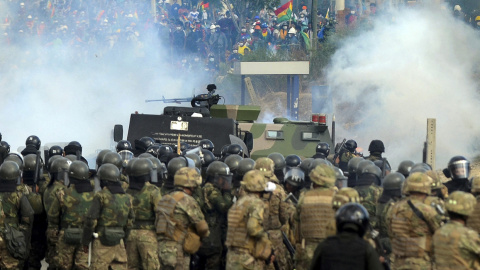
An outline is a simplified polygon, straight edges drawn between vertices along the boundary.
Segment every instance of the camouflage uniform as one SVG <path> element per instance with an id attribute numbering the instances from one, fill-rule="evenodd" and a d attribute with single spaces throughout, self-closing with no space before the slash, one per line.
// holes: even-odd
<path id="1" fill-rule="evenodd" d="M 3 209 L 2 217 L 4 216 L 2 223 L 6 223 L 13 227 L 22 231 L 26 235 L 27 244 L 30 239 L 31 227 L 33 220 L 34 212 L 27 199 L 20 191 L 13 191 L 16 188 L 12 188 L 13 192 L 0 192 L 0 199 Z M 20 269 L 22 262 L 19 260 L 13 257 L 7 249 L 5 239 L 2 234 L 0 238 L 0 269 Z"/>
<path id="2" fill-rule="evenodd" d="M 332 207 L 335 213 L 341 206 L 342 206 L 347 203 L 352 202 L 358 203 L 360 202 L 360 198 L 358 193 L 355 189 L 346 187 L 340 189 L 334 196 L 332 200 Z M 326 230 L 326 235 L 329 236 L 335 236 L 337 233 L 336 223 L 335 218 L 334 218 L 327 223 Z"/>
<path id="3" fill-rule="evenodd" d="M 347 172 L 348 170 L 348 163 L 352 158 L 356 157 L 353 153 L 347 150 L 344 150 L 340 155 L 338 158 L 338 166 L 342 171 Z"/>
<path id="4" fill-rule="evenodd" d="M 268 259 L 271 253 L 271 245 L 266 232 L 263 227 L 264 219 L 264 202 L 260 199 L 259 194 L 254 192 L 261 192 L 266 188 L 266 183 L 261 173 L 255 169 L 246 173 L 241 184 L 245 193 L 230 209 L 228 213 L 228 227 L 226 245 L 228 249 L 226 269 L 232 270 L 255 269 L 263 269 L 265 266 L 265 260 Z"/>
<path id="5" fill-rule="evenodd" d="M 94 196 L 91 206 L 87 214 L 84 227 L 82 244 L 86 245 L 91 242 L 93 233 L 98 233 L 98 238 L 93 240 L 92 260 L 91 269 L 114 269 L 127 269 L 127 255 L 123 239 L 116 241 L 107 238 L 107 234 L 115 235 L 118 237 L 124 238 L 133 226 L 134 213 L 132 206 L 132 199 L 130 195 L 125 194 L 122 187 L 120 185 L 112 187 L 110 186 L 105 187 Z"/>
<path id="6" fill-rule="evenodd" d="M 45 257 L 45 261 L 51 266 L 54 267 L 54 259 L 56 255 L 56 246 L 59 240 L 59 233 L 58 226 L 53 225 L 49 223 L 46 231 L 47 245 L 47 249 Z M 43 201 L 45 212 L 48 213 L 50 207 L 53 202 L 56 198 L 56 192 L 60 189 L 64 188 L 65 186 L 62 181 L 54 180 L 54 182 L 49 184 L 45 189 L 43 196 Z"/>
<path id="7" fill-rule="evenodd" d="M 135 213 L 135 219 L 133 227 L 127 239 L 126 244 L 128 259 L 128 269 L 135 269 L 154 270 L 159 269 L 160 265 L 158 258 L 158 244 L 156 239 L 155 226 L 155 207 L 161 199 L 160 190 L 155 186 L 147 182 L 140 191 L 130 188 L 126 192 L 133 197 L 133 209 Z"/>
<path id="8" fill-rule="evenodd" d="M 128 178 L 127 176 L 122 173 L 120 177 L 120 181 L 121 185 L 125 192 L 126 190 L 127 192 L 128 186 L 129 188 Z"/>
<path id="9" fill-rule="evenodd" d="M 365 157 L 366 160 L 369 160 L 373 162 L 378 160 L 382 160 L 382 153 L 380 152 L 370 152 L 370 156 Z"/>
<path id="10" fill-rule="evenodd" d="M 76 231 L 78 232 L 83 226 L 87 212 L 90 208 L 94 196 L 93 187 L 90 191 L 80 192 L 76 190 L 75 185 L 71 184 L 69 188 L 61 188 L 56 191 L 56 196 L 51 205 L 47 214 L 49 225 L 60 229 L 59 240 L 56 247 L 56 255 L 54 258 L 55 266 L 61 269 L 72 269 L 73 265 L 77 269 L 88 269 L 88 254 L 82 250 L 81 239 L 80 233 L 78 233 L 78 238 L 73 240 L 65 238 L 65 232 Z"/>
<path id="11" fill-rule="evenodd" d="M 315 249 L 319 243 L 327 237 L 326 225 L 334 218 L 334 212 L 332 208 L 333 197 L 335 193 L 333 186 L 336 178 L 335 173 L 328 165 L 322 164 L 312 170 L 309 176 L 313 183 L 313 189 L 305 192 L 301 196 L 298 203 L 295 218 L 298 224 L 297 235 L 297 241 L 295 258 L 296 264 L 296 269 L 301 270 L 308 269 L 314 254 Z"/>
<path id="12" fill-rule="evenodd" d="M 480 234 L 480 196 L 477 196 L 476 199 L 477 203 L 474 208 L 473 212 L 469 217 L 467 221 L 467 226 L 475 231 Z"/>
<path id="13" fill-rule="evenodd" d="M 203 187 L 204 196 L 205 200 L 204 211 L 207 223 L 210 230 L 217 233 L 213 233 L 203 239 L 202 240 L 202 245 L 199 251 L 199 255 L 206 258 L 205 267 L 207 269 L 220 269 L 221 265 L 221 259 L 223 246 L 222 243 L 224 238 L 224 234 L 226 234 L 226 217 L 229 209 L 233 203 L 233 198 L 230 191 L 222 191 L 209 182 Z"/>
<path id="14" fill-rule="evenodd" d="M 265 212 L 264 229 L 267 233 L 273 249 L 274 251 L 275 259 L 280 269 L 292 269 L 293 265 L 292 259 L 283 241 L 282 230 L 284 231 L 288 230 L 289 217 L 292 212 L 289 202 L 285 202 L 287 196 L 285 191 L 281 185 L 279 185 L 279 181 L 274 173 L 274 162 L 268 158 L 259 158 L 256 162 L 255 168 L 260 170 L 263 174 L 266 180 L 275 184 L 276 188 L 272 193 L 268 193 L 263 196 L 263 198 L 265 205 Z M 271 264 L 266 268 L 273 269 L 273 264 Z"/>
<path id="15" fill-rule="evenodd" d="M 378 220 L 376 215 L 377 211 L 376 209 L 378 201 L 383 191 L 383 188 L 373 184 L 369 185 L 362 185 L 360 186 L 358 185 L 353 188 L 359 193 L 361 202 L 360 202 L 367 210 L 369 214 L 370 218 L 370 223 L 373 228 L 377 228 L 377 224 Z"/>
<path id="16" fill-rule="evenodd" d="M 156 228 L 158 243 L 158 247 L 161 269 L 188 269 L 190 262 L 190 255 L 196 253 L 201 244 L 200 239 L 209 235 L 209 229 L 202 212 L 199 206 L 193 197 L 187 194 L 185 190 L 192 192 L 196 188 L 201 177 L 198 173 L 195 168 L 184 167 L 180 169 L 175 173 L 174 180 L 175 191 L 164 196 L 155 208 L 156 216 Z"/>
<path id="17" fill-rule="evenodd" d="M 392 253 L 395 259 L 395 269 L 414 269 L 425 270 L 432 269 L 432 257 L 433 253 L 432 240 L 433 233 L 440 227 L 440 219 L 435 211 L 431 206 L 424 204 L 417 196 L 411 195 L 393 205 L 389 210 L 386 220 L 392 245 Z M 410 201 L 423 215 L 425 220 L 420 219 L 413 211 L 407 202 Z"/>

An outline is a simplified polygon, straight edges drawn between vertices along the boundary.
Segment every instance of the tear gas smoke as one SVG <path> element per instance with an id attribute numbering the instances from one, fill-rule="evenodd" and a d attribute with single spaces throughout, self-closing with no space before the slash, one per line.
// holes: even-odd
<path id="1" fill-rule="evenodd" d="M 110 148 L 112 130 L 115 124 L 122 124 L 124 128 L 124 138 L 126 138 L 130 114 L 134 112 L 156 114 L 162 113 L 165 105 L 161 102 L 145 103 L 145 99 L 156 99 L 192 96 L 192 89 L 196 88 L 199 95 L 206 80 L 192 72 L 188 73 L 182 72 L 170 63 L 170 47 L 162 44 L 155 29 L 144 30 L 141 25 L 141 36 L 136 35 L 134 29 L 128 37 L 130 42 L 118 42 L 110 49 L 113 32 L 97 31 L 88 36 L 90 40 L 84 40 L 78 44 L 74 42 L 78 29 L 69 29 L 65 31 L 52 30 L 44 39 L 37 39 L 35 35 L 21 44 L 18 30 L 5 30 L 16 45 L 8 44 L 4 38 L 0 43 L 0 127 L 3 137 L 12 147 L 12 152 L 20 146 L 24 146 L 27 136 L 34 134 L 40 137 L 42 143 L 78 141 L 82 144 L 84 156 L 94 154 L 96 149 Z M 7 1 L 0 0 L 0 18 L 5 18 L 17 12 L 6 10 Z M 86 45 L 91 39 L 95 40 L 97 46 Z M 125 27 L 120 27 L 121 31 L 127 31 Z M 2 37 L 6 38 L 2 27 Z M 57 26 L 64 24 L 60 21 Z"/>
<path id="2" fill-rule="evenodd" d="M 355 139 L 367 154 L 368 145 L 372 139 L 381 139 L 385 143 L 387 156 L 395 170 L 400 161 L 409 159 L 421 163 L 423 144 L 426 138 L 427 118 L 436 118 L 436 169 L 445 168 L 450 158 L 456 155 L 463 155 L 470 159 L 477 155 L 480 126 L 476 122 L 476 118 L 480 113 L 478 75 L 480 56 L 478 45 L 480 41 L 479 34 L 464 22 L 457 20 L 447 11 L 432 8 L 404 10 L 397 12 L 393 22 L 385 19 L 374 20 L 373 28 L 347 40 L 335 54 L 328 70 L 327 80 L 335 100 L 338 132 L 339 136 Z"/>

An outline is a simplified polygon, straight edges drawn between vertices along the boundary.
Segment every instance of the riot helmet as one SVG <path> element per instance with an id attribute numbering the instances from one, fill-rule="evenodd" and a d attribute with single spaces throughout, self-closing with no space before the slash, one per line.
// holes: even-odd
<path id="1" fill-rule="evenodd" d="M 405 178 L 402 173 L 396 172 L 392 173 L 391 173 L 384 178 L 383 185 L 383 189 L 388 191 L 389 190 L 401 190 L 404 182 L 405 180 Z"/>
<path id="2" fill-rule="evenodd" d="M 123 150 L 127 150 L 132 151 L 133 149 L 131 143 L 127 140 L 121 140 L 117 143 L 116 147 L 116 151 L 117 153 Z"/>
<path id="3" fill-rule="evenodd" d="M 63 155 L 63 148 L 57 145 L 53 145 L 55 146 L 50 147 L 48 153 L 49 153 L 49 157 L 51 157 L 57 155 Z"/>
<path id="4" fill-rule="evenodd" d="M 155 140 L 153 138 L 144 136 L 146 137 L 143 137 L 138 140 L 135 140 L 135 149 L 139 150 L 140 151 L 145 152 L 151 145 L 155 144 Z"/>
<path id="5" fill-rule="evenodd" d="M 227 149 L 227 153 L 230 155 L 232 154 L 236 154 L 242 156 L 243 156 L 243 148 L 238 144 L 232 144 L 230 145 L 229 145 Z"/>
<path id="6" fill-rule="evenodd" d="M 448 169 L 450 173 L 452 179 L 468 179 L 470 174 L 470 163 L 465 157 L 461 156 L 455 156 L 450 159 L 450 160 L 448 164 Z"/>
<path id="7" fill-rule="evenodd" d="M 307 158 L 305 159 L 301 162 L 300 166 L 300 170 L 301 168 L 307 176 L 311 169 L 312 168 L 311 165 L 314 160 L 313 158 Z"/>
<path id="8" fill-rule="evenodd" d="M 229 155 L 225 160 L 225 164 L 230 168 L 230 171 L 235 172 L 239 166 L 240 161 L 241 161 L 244 159 L 238 155 L 234 154 L 231 154 L 233 155 Z"/>
<path id="9" fill-rule="evenodd" d="M 412 168 L 415 163 L 413 161 L 409 160 L 405 160 L 401 162 L 398 167 L 397 172 L 401 173 L 404 177 L 408 177 Z"/>
<path id="10" fill-rule="evenodd" d="M 382 141 L 380 140 L 372 140 L 369 146 L 368 151 L 371 152 L 378 152 L 382 153 L 385 152 L 385 147 Z"/>
<path id="11" fill-rule="evenodd" d="M 223 190 L 227 190 L 231 189 L 232 183 L 232 175 L 228 166 L 224 163 L 220 161 L 213 161 L 208 167 L 206 173 L 207 177 L 206 181 L 211 183 L 218 188 Z"/>
<path id="12" fill-rule="evenodd" d="M 202 167 L 208 167 L 212 162 L 216 160 L 215 156 L 214 155 L 211 151 L 204 149 L 201 150 L 203 157 Z"/>
<path id="13" fill-rule="evenodd" d="M 200 141 L 198 145 L 199 146 L 203 149 L 209 150 L 209 151 L 213 152 L 214 150 L 214 145 L 212 141 L 208 139 L 204 139 L 200 140 Z"/>
<path id="14" fill-rule="evenodd" d="M 358 233 L 359 237 L 363 237 L 369 226 L 369 216 L 368 212 L 361 204 L 357 203 L 348 203 L 344 205 L 336 212 L 335 217 L 337 229 L 338 232 L 348 231 L 352 230 Z"/>
<path id="15" fill-rule="evenodd" d="M 160 156 L 160 151 L 161 145 L 155 144 L 147 148 L 146 153 L 148 153 L 152 155 L 154 157 L 159 158 Z"/>
<path id="16" fill-rule="evenodd" d="M 318 153 L 323 154 L 326 158 L 329 155 L 330 151 L 330 145 L 328 143 L 324 142 L 319 142 L 316 147 L 316 151 L 317 155 Z"/>
<path id="17" fill-rule="evenodd" d="M 68 174 L 69 178 L 71 178 L 79 180 L 88 180 L 89 178 L 89 169 L 87 164 L 82 161 L 80 161 L 76 160 L 71 163 L 68 170 Z"/>
<path id="18" fill-rule="evenodd" d="M 10 144 L 9 146 L 8 142 L 4 141 L 0 141 L 0 147 L 4 148 L 5 150 L 4 152 L 8 154 L 10 151 Z"/>
<path id="19" fill-rule="evenodd" d="M 249 171 L 254 170 L 255 168 L 255 163 L 256 163 L 253 159 L 249 158 L 242 159 L 244 160 L 239 161 L 238 167 L 236 171 L 236 174 L 243 176 L 244 175 Z"/>
<path id="20" fill-rule="evenodd" d="M 73 155 L 77 155 L 77 151 L 80 156 L 82 153 L 82 148 L 81 144 L 77 141 L 70 141 L 68 145 L 64 147 L 65 155 L 69 155 L 69 154 Z"/>
<path id="21" fill-rule="evenodd" d="M 202 161 L 199 155 L 193 153 L 191 154 L 186 154 L 185 157 L 187 157 L 191 159 L 191 161 L 192 159 L 196 168 L 201 169 L 202 167 Z"/>
<path id="22" fill-rule="evenodd" d="M 117 166 L 116 166 L 112 164 L 104 164 L 100 166 L 98 170 L 97 175 L 100 181 L 117 182 L 119 182 L 120 176 L 120 172 Z"/>
<path id="23" fill-rule="evenodd" d="M 231 145 L 227 144 L 223 146 L 221 150 L 221 157 L 226 157 L 224 156 L 228 155 L 228 147 Z"/>
<path id="24" fill-rule="evenodd" d="M 130 170 L 128 172 L 129 177 L 133 177 L 150 176 L 151 172 L 152 171 L 154 166 L 152 162 L 149 158 L 137 158 L 133 163 Z"/>
<path id="25" fill-rule="evenodd" d="M 16 153 L 11 153 L 3 160 L 6 161 L 11 161 L 16 162 L 21 171 L 22 169 L 23 171 L 23 160 L 22 156 Z"/>
<path id="26" fill-rule="evenodd" d="M 346 149 L 350 152 L 352 152 L 352 153 L 356 151 L 357 146 L 357 142 L 354 140 L 347 140 L 344 145 Z"/>
<path id="27" fill-rule="evenodd" d="M 62 156 L 56 155 L 57 156 L 53 156 L 48 159 L 47 167 L 46 168 L 49 173 L 53 162 L 53 161 L 57 160 L 55 159 L 63 158 Z"/>
<path id="28" fill-rule="evenodd" d="M 38 150 L 39 150 L 41 145 L 41 141 L 38 136 L 34 135 L 30 135 L 32 136 L 27 137 L 25 144 L 26 146 L 31 145 L 35 147 L 37 151 Z"/>
<path id="29" fill-rule="evenodd" d="M 299 168 L 294 167 L 287 171 L 284 178 L 286 183 L 287 183 L 292 186 L 300 189 L 304 187 L 305 177 L 305 175 L 303 171 Z"/>
<path id="30" fill-rule="evenodd" d="M 176 157 L 172 159 L 169 161 L 167 166 L 168 174 L 171 177 L 173 177 L 178 170 L 185 167 L 189 167 L 194 167 L 193 161 L 191 162 L 191 166 L 190 165 L 188 160 L 192 160 L 191 159 L 180 156 L 181 157 Z"/>
<path id="31" fill-rule="evenodd" d="M 96 163 L 97 169 L 102 165 L 103 159 L 106 154 L 110 152 L 111 152 L 111 151 L 107 149 L 104 149 L 100 151 L 97 155 L 96 159 Z"/>
<path id="32" fill-rule="evenodd" d="M 128 164 L 130 160 L 131 160 L 135 157 L 134 156 L 133 152 L 132 152 L 128 150 L 123 150 L 117 153 L 120 155 L 122 162 L 122 166 L 123 168 L 127 167 Z"/>
<path id="33" fill-rule="evenodd" d="M 102 161 L 102 164 L 112 164 L 116 166 L 119 170 L 121 170 L 123 166 L 123 160 L 119 154 L 115 152 L 109 152 L 105 154 Z"/>
<path id="34" fill-rule="evenodd" d="M 270 154 L 267 157 L 271 159 L 274 163 L 274 170 L 281 170 L 285 169 L 286 165 L 286 162 L 284 157 L 281 153 L 275 152 Z"/>
<path id="35" fill-rule="evenodd" d="M 286 166 L 289 168 L 298 167 L 302 162 L 301 158 L 298 155 L 292 154 L 285 157 Z"/>
<path id="36" fill-rule="evenodd" d="M 336 178 L 335 185 L 339 188 L 347 187 L 347 182 L 348 178 L 344 175 L 342 170 L 341 169 L 337 167 L 333 167 L 333 170 L 334 168 Z"/>
<path id="37" fill-rule="evenodd" d="M 0 166 L 0 181 L 13 181 L 18 182 L 21 175 L 21 171 L 19 167 L 18 168 L 18 164 L 12 161 L 4 161 Z"/>

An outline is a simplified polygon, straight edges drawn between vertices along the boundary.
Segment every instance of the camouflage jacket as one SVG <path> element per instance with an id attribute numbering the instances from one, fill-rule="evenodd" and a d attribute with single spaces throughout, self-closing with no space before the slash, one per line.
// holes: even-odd
<path id="1" fill-rule="evenodd" d="M 276 189 L 271 193 L 266 193 L 263 198 L 265 205 L 265 215 L 264 226 L 266 231 L 273 230 L 278 230 L 284 225 L 288 223 L 291 210 L 289 203 L 284 201 L 287 196 L 285 191 L 281 185 L 276 184 Z"/>
<path id="2" fill-rule="evenodd" d="M 169 201 L 172 197 L 181 192 L 184 193 L 181 199 L 177 202 L 175 204 L 173 211 L 173 218 L 183 230 L 187 231 L 189 227 L 194 226 L 202 222 L 205 222 L 205 218 L 198 204 L 193 197 L 189 195 L 182 190 L 176 189 L 176 190 L 163 197 L 160 201 L 156 206 L 155 210 L 157 218 L 157 221 L 165 218 L 160 208 L 161 204 Z M 172 241 L 172 237 L 164 234 L 158 234 L 159 241 Z"/>
<path id="3" fill-rule="evenodd" d="M 409 258 L 416 258 L 429 261 L 433 252 L 432 245 L 432 237 L 434 232 L 440 227 L 441 219 L 435 210 L 430 206 L 425 204 L 419 197 L 410 195 L 390 207 L 386 216 L 386 221 L 392 246 L 392 252 L 396 257 Z M 422 212 L 423 218 L 422 220 L 412 209 L 408 202 L 409 200 L 421 214 Z"/>
<path id="4" fill-rule="evenodd" d="M 0 199 L 2 203 L 3 211 L 4 215 L 4 219 L 1 223 L 6 223 L 15 228 L 20 228 L 30 233 L 31 225 L 33 224 L 34 212 L 27 198 L 20 192 L 17 191 L 13 192 L 4 192 L 0 193 Z"/>
<path id="5" fill-rule="evenodd" d="M 205 200 L 204 210 L 207 217 L 207 222 L 210 227 L 211 223 L 213 226 L 216 223 L 224 224 L 226 221 L 226 216 L 230 207 L 233 205 L 233 198 L 231 192 L 223 192 L 211 183 L 206 183 L 203 188 L 203 192 Z"/>
<path id="6" fill-rule="evenodd" d="M 378 160 L 382 160 L 382 153 L 376 152 L 370 152 L 370 155 L 364 158 L 367 160 L 369 160 L 373 162 Z"/>
<path id="7" fill-rule="evenodd" d="M 97 232 L 100 236 L 103 232 L 102 228 L 109 227 L 122 227 L 127 235 L 132 228 L 135 216 L 132 205 L 132 199 L 130 195 L 123 193 L 118 193 L 112 194 L 108 188 L 109 187 L 104 187 L 102 190 L 95 194 L 91 205 L 87 213 L 84 225 L 83 239 L 82 243 L 86 245 L 91 241 L 93 232 Z"/>
<path id="8" fill-rule="evenodd" d="M 49 210 L 49 209 L 53 202 L 56 198 L 56 192 L 60 189 L 65 188 L 65 185 L 60 181 L 56 181 L 49 186 L 47 186 L 43 195 L 43 199 L 44 209 L 47 214 Z M 56 226 L 51 226 L 49 223 L 48 227 L 54 227 Z"/>
<path id="9" fill-rule="evenodd" d="M 436 196 L 429 196 L 425 199 L 424 203 L 433 207 L 441 217 L 444 222 L 448 221 L 449 219 L 448 214 L 446 209 L 444 200 Z"/>
<path id="10" fill-rule="evenodd" d="M 338 159 L 338 165 L 341 170 L 345 172 L 348 171 L 348 163 L 351 159 L 355 157 L 355 155 L 351 152 L 347 150 L 344 150 L 340 155 Z"/>
<path id="11" fill-rule="evenodd" d="M 360 197 L 360 203 L 365 207 L 369 214 L 370 218 L 370 223 L 372 227 L 376 229 L 378 221 L 376 215 L 377 211 L 376 209 L 378 201 L 383 191 L 383 188 L 373 184 L 371 185 L 359 186 L 355 186 L 354 189 L 359 193 Z"/>
<path id="12" fill-rule="evenodd" d="M 84 226 L 85 217 L 92 203 L 94 195 L 94 191 L 79 193 L 75 190 L 74 184 L 67 188 L 61 188 L 56 191 L 55 197 L 47 213 L 48 222 L 52 227 L 56 227 L 60 229 L 65 229 L 69 227 L 78 228 Z"/>
<path id="13" fill-rule="evenodd" d="M 480 234 L 480 196 L 478 196 L 476 197 L 477 203 L 474 208 L 474 210 L 467 220 L 467 226 L 475 231 Z"/>
<path id="14" fill-rule="evenodd" d="M 133 197 L 133 208 L 135 215 L 134 229 L 143 229 L 152 230 L 154 229 L 155 215 L 155 207 L 162 198 L 159 189 L 155 186 L 147 182 L 141 190 L 129 189 L 128 188 L 127 193 Z"/>
<path id="15" fill-rule="evenodd" d="M 34 192 L 33 191 L 32 187 L 29 186 L 25 184 L 21 184 L 17 186 L 17 190 L 26 196 L 30 204 L 31 205 L 35 215 L 38 215 L 43 213 L 43 202 L 41 194 Z"/>
<path id="16" fill-rule="evenodd" d="M 448 223 L 436 231 L 433 237 L 433 241 L 436 269 L 440 270 L 459 269 L 480 269 L 480 238 L 477 232 L 466 227 L 461 223 L 457 221 L 449 221 Z"/>

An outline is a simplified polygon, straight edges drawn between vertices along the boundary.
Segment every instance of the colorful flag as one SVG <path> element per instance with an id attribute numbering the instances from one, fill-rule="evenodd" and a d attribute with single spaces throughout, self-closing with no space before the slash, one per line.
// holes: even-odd
<path id="1" fill-rule="evenodd" d="M 275 10 L 275 14 L 277 17 L 277 23 L 280 23 L 292 19 L 292 13 L 293 0 L 290 0 L 290 1 L 286 3 L 277 9 Z"/>
<path id="2" fill-rule="evenodd" d="M 48 1 L 47 5 L 47 9 L 51 9 L 52 8 L 52 4 L 51 1 Z"/>
<path id="3" fill-rule="evenodd" d="M 139 17 L 138 16 L 137 10 L 136 9 L 134 13 L 134 17 L 137 21 Z"/>
<path id="4" fill-rule="evenodd" d="M 325 17 L 328 21 L 330 19 L 329 16 L 329 9 L 328 7 L 327 12 Z"/>
<path id="5" fill-rule="evenodd" d="M 105 12 L 105 10 L 101 10 L 98 15 L 96 19 L 98 21 L 102 20 L 101 19 L 101 18 Z"/>
<path id="6" fill-rule="evenodd" d="M 55 6 L 53 6 L 51 14 L 51 18 L 53 18 L 55 14 Z"/>
<path id="7" fill-rule="evenodd" d="M 203 0 L 200 4 L 200 6 L 202 10 L 202 11 L 208 8 L 209 8 L 209 3 L 207 2 L 208 3 L 204 3 Z"/>

